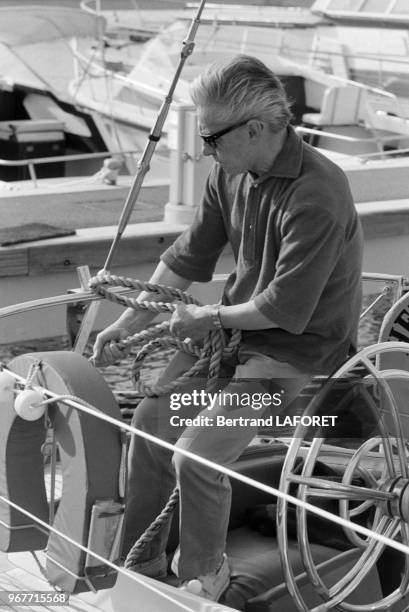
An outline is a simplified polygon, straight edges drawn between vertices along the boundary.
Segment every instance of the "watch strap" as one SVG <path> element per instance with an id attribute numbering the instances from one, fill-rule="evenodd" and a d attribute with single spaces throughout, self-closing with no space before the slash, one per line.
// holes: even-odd
<path id="1" fill-rule="evenodd" d="M 220 316 L 220 305 L 215 305 L 214 307 L 213 305 L 210 315 L 211 315 L 211 319 L 214 329 L 223 329 L 223 325 Z"/>

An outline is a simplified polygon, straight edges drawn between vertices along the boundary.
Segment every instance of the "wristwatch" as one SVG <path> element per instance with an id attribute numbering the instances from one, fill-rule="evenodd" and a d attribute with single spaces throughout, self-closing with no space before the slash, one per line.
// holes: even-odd
<path id="1" fill-rule="evenodd" d="M 212 307 L 212 308 L 210 312 L 210 315 L 212 323 L 214 329 L 223 329 L 223 325 L 220 316 L 220 306 L 221 305 L 217 304 Z"/>

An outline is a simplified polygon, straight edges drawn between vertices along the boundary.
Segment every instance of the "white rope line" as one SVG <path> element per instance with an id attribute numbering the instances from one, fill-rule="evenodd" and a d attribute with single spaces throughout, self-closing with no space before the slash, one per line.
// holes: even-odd
<path id="1" fill-rule="evenodd" d="M 55 401 L 61 401 L 84 412 L 134 434 L 169 450 L 183 455 L 209 468 L 217 471 L 251 486 L 271 495 L 282 499 L 346 528 L 351 529 L 369 538 L 374 539 L 407 555 L 409 554 L 409 546 L 386 537 L 367 528 L 335 515 L 308 502 L 303 501 L 270 485 L 266 485 L 240 473 L 172 444 L 107 415 L 97 412 L 95 407 L 81 403 L 69 396 L 60 396 L 40 386 L 33 386 L 33 388 L 42 392 L 47 395 Z M 7 369 L 19 382 L 24 382 L 24 378 Z"/>
<path id="2" fill-rule="evenodd" d="M 106 565 L 130 578 L 137 583 L 146 587 L 153 592 L 158 594 L 168 601 L 177 605 L 183 610 L 188 612 L 192 612 L 192 609 L 170 595 L 164 592 L 155 585 L 145 581 L 143 576 L 119 566 L 102 556 L 76 541 L 18 505 L 3 496 L 0 496 L 0 500 L 6 503 L 13 508 L 21 512 L 38 524 L 62 538 L 72 545 L 91 555 Z M 51 556 L 49 560 L 53 561 Z"/>

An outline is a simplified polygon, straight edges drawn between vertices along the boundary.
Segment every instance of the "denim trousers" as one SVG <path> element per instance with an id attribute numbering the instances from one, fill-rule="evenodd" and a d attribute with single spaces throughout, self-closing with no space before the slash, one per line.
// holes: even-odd
<path id="1" fill-rule="evenodd" d="M 180 557 L 178 567 L 179 578 L 185 580 L 217 571 L 222 561 L 227 534 L 231 500 L 231 485 L 228 477 L 177 452 L 173 453 L 133 433 L 128 454 L 128 474 L 123 551 L 124 555 L 163 509 L 174 487 L 178 484 L 180 496 L 179 519 Z M 217 426 L 218 417 L 239 417 L 250 418 L 266 416 L 266 409 L 256 409 L 247 401 L 229 405 L 224 399 L 231 393 L 237 398 L 259 397 L 270 389 L 278 391 L 288 404 L 311 379 L 311 375 L 300 371 L 289 364 L 242 348 L 233 362 L 224 364 L 219 387 L 222 391 L 215 395 L 212 406 L 204 405 L 197 394 L 207 385 L 204 378 L 196 377 L 175 392 L 166 396 L 145 398 L 134 411 L 132 426 L 222 465 L 229 465 L 238 458 L 257 433 L 257 426 Z M 192 366 L 196 358 L 179 351 L 161 376 L 161 383 L 174 380 Z M 170 519 L 144 550 L 139 560 L 143 562 L 156 558 L 165 551 L 171 522 Z M 184 418 L 192 419 L 198 415 L 211 418 L 212 425 L 197 424 L 185 426 Z M 180 393 L 186 404 L 171 408 L 171 401 Z M 268 407 L 269 414 L 274 414 L 275 407 Z M 189 401 L 195 393 L 197 402 Z"/>

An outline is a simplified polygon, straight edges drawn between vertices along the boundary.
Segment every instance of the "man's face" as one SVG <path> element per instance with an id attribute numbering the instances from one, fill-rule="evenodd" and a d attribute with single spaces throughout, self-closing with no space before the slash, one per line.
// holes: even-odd
<path id="1" fill-rule="evenodd" d="M 248 138 L 248 131 L 246 123 L 242 124 L 238 123 L 222 123 L 215 119 L 215 109 L 205 108 L 198 108 L 199 130 L 201 135 L 206 136 L 212 135 L 224 130 L 228 130 L 226 133 L 217 138 L 210 144 L 203 142 L 203 154 L 206 156 L 212 156 L 222 167 L 225 172 L 233 175 L 246 172 L 250 169 L 250 154 Z"/>

